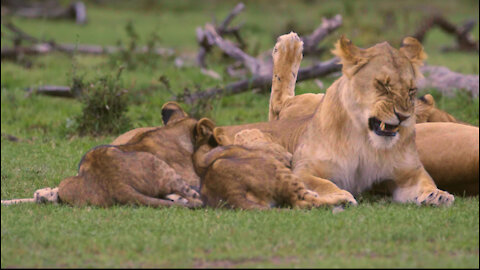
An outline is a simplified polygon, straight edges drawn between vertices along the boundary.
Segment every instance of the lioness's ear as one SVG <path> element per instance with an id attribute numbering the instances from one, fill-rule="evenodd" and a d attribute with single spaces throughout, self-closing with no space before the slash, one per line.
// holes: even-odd
<path id="1" fill-rule="evenodd" d="M 427 58 L 427 54 L 424 52 L 423 47 L 420 42 L 416 39 L 412 37 L 407 37 L 403 39 L 401 47 L 399 50 L 401 52 L 414 64 L 418 66 L 419 66 L 423 65 L 423 61 Z"/>
<path id="2" fill-rule="evenodd" d="M 343 35 L 342 35 L 340 39 L 336 42 L 335 47 L 332 51 L 332 53 L 340 58 L 342 66 L 342 72 L 348 76 L 352 76 L 357 70 L 368 62 L 368 58 L 361 55 L 363 50 L 357 47 L 349 40 Z"/>
<path id="3" fill-rule="evenodd" d="M 232 144 L 232 142 L 225 133 L 224 129 L 220 127 L 216 127 L 213 131 L 213 135 L 218 144 L 223 146 Z"/>
<path id="4" fill-rule="evenodd" d="M 215 125 L 213 121 L 207 118 L 203 118 L 199 120 L 196 126 L 196 135 L 203 138 L 209 136 L 210 136 L 213 134 L 213 130 L 215 127 Z"/>
<path id="5" fill-rule="evenodd" d="M 163 105 L 161 109 L 162 119 L 164 125 L 175 122 L 177 120 L 182 119 L 189 116 L 188 115 L 182 108 L 181 108 L 179 104 L 173 101 L 169 101 Z"/>

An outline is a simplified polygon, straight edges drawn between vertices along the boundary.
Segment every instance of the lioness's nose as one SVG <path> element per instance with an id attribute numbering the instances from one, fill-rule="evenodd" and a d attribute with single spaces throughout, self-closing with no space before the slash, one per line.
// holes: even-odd
<path id="1" fill-rule="evenodd" d="M 410 115 L 405 115 L 398 113 L 395 109 L 394 111 L 395 115 L 396 115 L 400 122 L 400 123 L 404 121 L 410 117 Z"/>

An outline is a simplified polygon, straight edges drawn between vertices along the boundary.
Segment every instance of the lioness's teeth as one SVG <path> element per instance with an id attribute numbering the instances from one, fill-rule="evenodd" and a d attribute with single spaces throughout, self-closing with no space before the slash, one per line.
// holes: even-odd
<path id="1" fill-rule="evenodd" d="M 382 122 L 380 124 L 380 128 L 383 132 L 385 129 L 385 124 L 386 123 Z"/>

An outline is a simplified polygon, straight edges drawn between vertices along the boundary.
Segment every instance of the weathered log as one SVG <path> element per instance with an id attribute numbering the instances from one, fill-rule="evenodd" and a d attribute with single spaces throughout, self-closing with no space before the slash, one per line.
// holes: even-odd
<path id="1" fill-rule="evenodd" d="M 425 77 L 417 82 L 417 87 L 420 89 L 432 88 L 436 89 L 446 96 L 453 96 L 455 91 L 458 90 L 463 89 L 471 93 L 474 98 L 479 96 L 479 75 L 467 75 L 451 71 L 447 68 L 442 66 L 423 66 L 421 70 Z"/>
<path id="2" fill-rule="evenodd" d="M 241 37 L 239 31 L 243 24 L 241 24 L 235 27 L 228 28 L 228 26 L 235 16 L 237 16 L 245 7 L 243 3 L 238 3 L 234 8 L 227 16 L 219 26 L 214 26 L 215 31 L 218 35 L 222 36 L 227 35 L 233 35 L 237 40 L 242 47 L 244 47 L 245 43 Z M 214 41 L 210 35 L 201 27 L 197 27 L 196 31 L 196 35 L 197 41 L 200 47 L 197 56 L 197 63 L 202 69 L 207 67 L 205 60 L 206 54 L 210 51 L 212 46 L 214 46 Z"/>
<path id="3" fill-rule="evenodd" d="M 17 4 L 15 5 L 8 5 L 13 1 L 7 1 L 5 4 L 6 13 L 12 13 L 18 16 L 29 18 L 35 18 L 58 19 L 71 19 L 75 20 L 77 24 L 85 24 L 87 21 L 87 16 L 86 7 L 83 2 L 79 1 L 72 3 L 67 7 L 61 7 L 58 3 L 50 1 L 31 3 L 26 4 L 22 5 Z"/>
<path id="4" fill-rule="evenodd" d="M 322 22 L 310 35 L 302 37 L 301 38 L 304 43 L 304 48 L 303 53 L 305 55 L 316 52 L 318 44 L 329 34 L 331 33 L 342 25 L 342 15 L 338 14 L 331 18 L 322 18 Z"/>
<path id="5" fill-rule="evenodd" d="M 439 15 L 434 15 L 423 22 L 413 36 L 421 42 L 423 41 L 425 37 L 427 32 L 435 26 L 437 26 L 444 31 L 456 37 L 457 42 L 457 46 L 454 48 L 446 48 L 446 50 L 476 51 L 477 53 L 479 50 L 479 44 L 477 40 L 476 42 L 470 32 L 473 28 L 475 24 L 475 20 L 468 20 L 462 27 L 458 27 L 443 17 Z"/>
<path id="6" fill-rule="evenodd" d="M 174 99 L 183 101 L 188 104 L 192 104 L 198 101 L 198 100 L 211 98 L 218 95 L 231 95 L 247 91 L 247 90 L 255 88 L 267 88 L 271 87 L 272 81 L 272 73 L 271 70 L 269 74 L 259 75 L 255 75 L 249 78 L 232 83 L 229 84 L 222 88 L 212 88 L 202 91 L 175 96 Z M 310 67 L 300 69 L 298 75 L 297 81 L 301 81 L 323 76 L 341 70 L 341 66 L 338 62 L 338 58 L 334 58 L 325 62 L 318 63 Z"/>
<path id="7" fill-rule="evenodd" d="M 214 26 L 207 23 L 204 28 L 207 39 L 212 41 L 212 43 L 222 50 L 226 54 L 234 59 L 238 60 L 244 63 L 248 70 L 253 74 L 261 75 L 269 73 L 270 68 L 266 67 L 264 63 L 260 60 L 249 55 L 236 46 L 231 42 L 222 38 L 217 32 Z"/>
<path id="8" fill-rule="evenodd" d="M 54 41 L 45 41 L 28 34 L 10 22 L 2 24 L 8 29 L 15 34 L 14 42 L 16 46 L 12 47 L 1 47 L 1 59 L 15 59 L 20 55 L 30 55 L 47 54 L 56 51 L 62 52 L 70 54 L 76 53 L 85 54 L 92 54 L 96 55 L 101 54 L 113 54 L 125 49 L 124 48 L 115 46 L 106 46 L 82 44 L 57 43 Z M 163 56 L 171 56 L 175 54 L 175 50 L 168 48 L 163 48 L 157 47 L 152 50 L 153 53 Z M 134 52 L 139 54 L 148 52 L 149 48 L 146 46 L 136 48 Z M 29 46 L 21 46 L 22 41 L 27 41 L 34 44 Z"/>
<path id="9" fill-rule="evenodd" d="M 66 86 L 46 85 L 45 86 L 41 86 L 34 88 L 29 88 L 27 94 L 28 96 L 34 93 L 37 94 L 60 97 L 72 98 L 76 97 L 75 93 L 72 92 L 70 87 Z"/>
<path id="10" fill-rule="evenodd" d="M 260 55 L 268 55 L 265 57 L 262 56 L 254 57 L 246 53 L 231 42 L 222 38 L 222 36 L 215 27 L 214 25 L 207 23 L 204 28 L 197 28 L 197 39 L 201 45 L 198 55 L 197 60 L 202 68 L 206 67 L 205 60 L 206 54 L 210 51 L 212 46 L 216 46 L 224 53 L 232 58 L 242 62 L 250 74 L 260 76 L 270 74 L 273 67 L 273 63 L 270 52 Z M 342 25 L 342 19 L 341 15 L 337 15 L 329 19 L 323 18 L 319 27 L 311 34 L 302 38 L 304 45 L 304 53 L 305 55 L 318 53 L 319 49 L 317 49 L 319 42 L 336 29 Z M 227 72 L 230 74 L 235 74 L 232 68 L 227 68 Z"/>
<path id="11" fill-rule="evenodd" d="M 62 52 L 70 54 L 76 53 L 83 54 L 92 54 L 96 55 L 105 54 L 111 54 L 116 53 L 122 50 L 124 48 L 113 46 L 102 46 L 98 45 L 78 44 L 66 44 L 44 43 L 38 43 L 31 46 L 3 47 L 1 49 L 1 59 L 14 59 L 17 55 L 21 54 L 28 55 L 36 55 L 47 54 L 56 51 Z M 168 48 L 156 48 L 152 51 L 157 55 L 166 56 L 171 56 L 175 54 L 175 50 Z M 136 49 L 135 52 L 140 54 L 148 52 L 148 47 L 144 46 Z"/>

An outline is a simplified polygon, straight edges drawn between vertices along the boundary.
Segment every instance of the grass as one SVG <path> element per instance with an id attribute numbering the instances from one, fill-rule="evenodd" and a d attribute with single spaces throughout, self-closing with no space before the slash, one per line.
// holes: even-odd
<path id="1" fill-rule="evenodd" d="M 458 197 L 451 208 L 421 207 L 391 203 L 389 198 L 365 196 L 359 198 L 359 206 L 334 215 L 330 209 L 317 209 L 309 211 L 292 210 L 257 212 L 219 210 L 154 209 L 146 207 L 83 208 L 55 205 L 18 205 L 1 208 L 1 267 L 8 267 L 474 267 L 479 268 L 479 198 Z M 80 157 L 91 147 L 111 142 L 117 135 L 78 137 L 73 131 L 75 117 L 81 113 L 82 104 L 77 100 L 37 96 L 26 97 L 24 88 L 46 84 L 70 85 L 74 67 L 89 80 L 114 71 L 107 57 L 54 54 L 31 58 L 34 64 L 31 70 L 11 62 L 1 61 L 1 199 L 28 197 L 38 188 L 56 186 L 64 178 L 75 174 Z M 446 12 L 448 20 L 459 23 L 468 18 L 478 18 L 478 1 L 472 1 L 372 1 L 296 1 L 293 9 L 288 1 L 245 1 L 246 7 L 234 24 L 246 21 L 241 33 L 249 45 L 248 52 L 271 50 L 277 35 L 293 30 L 306 34 L 318 26 L 321 17 L 342 13 L 345 25 L 321 44 L 330 47 L 339 34 L 344 33 L 358 45 L 366 47 L 384 40 L 398 45 L 399 38 L 412 32 L 421 18 L 425 16 L 424 8 Z M 232 1 L 175 1 L 157 2 L 140 1 L 136 7 L 129 2 L 118 2 L 114 5 L 87 3 L 89 23 L 83 27 L 67 21 L 34 20 L 12 17 L 13 22 L 29 33 L 60 42 L 114 45 L 119 38 L 126 42 L 125 24 L 131 19 L 143 43 L 151 32 L 157 32 L 162 46 L 171 47 L 183 54 L 195 55 L 197 48 L 195 41 L 195 28 L 211 20 L 212 13 L 220 21 L 236 3 Z M 133 70 L 124 70 L 122 77 L 131 102 L 127 115 L 135 127 L 161 125 L 160 106 L 172 97 L 157 80 L 162 75 L 169 79 L 172 91 L 179 94 L 185 88 L 195 89 L 198 84 L 202 89 L 232 82 L 223 72 L 228 63 L 217 52 L 206 58 L 211 68 L 224 76 L 218 81 L 204 75 L 195 67 L 176 68 L 170 59 L 161 59 L 155 67 L 140 66 Z M 237 124 L 267 120 L 269 94 L 248 92 L 212 101 L 213 110 L 206 113 L 220 125 Z M 440 47 L 454 43 L 452 38 L 438 30 L 432 30 L 424 42 L 429 64 L 446 66 L 457 72 L 478 74 L 479 54 L 463 53 L 440 53 Z M 479 101 L 460 91 L 453 97 L 445 97 L 433 89 L 426 92 L 434 94 L 438 106 L 461 120 L 479 126 Z M 324 92 L 312 80 L 297 84 L 297 93 Z M 381 14 L 392 10 L 398 24 L 386 29 Z M 334 81 L 335 77 L 321 78 L 326 88 Z M 12 135 L 21 139 L 15 143 L 3 135 Z M 152 84 L 159 86 L 157 90 L 145 91 Z M 475 40 L 478 36 L 478 23 L 473 32 Z M 10 43 L 2 34 L 2 46 Z"/>
<path id="2" fill-rule="evenodd" d="M 363 200 L 360 206 L 334 215 L 330 210 L 293 211 L 287 210 L 260 212 L 217 210 L 155 209 L 144 207 L 116 207 L 107 210 L 96 208 L 73 208 L 65 206 L 20 205 L 2 209 L 2 267 L 45 267 L 190 267 L 194 266 L 215 267 L 229 266 L 242 267 L 382 267 L 473 267 L 478 264 L 478 198 L 460 198 L 453 207 L 447 209 L 393 204 L 386 200 Z"/>

